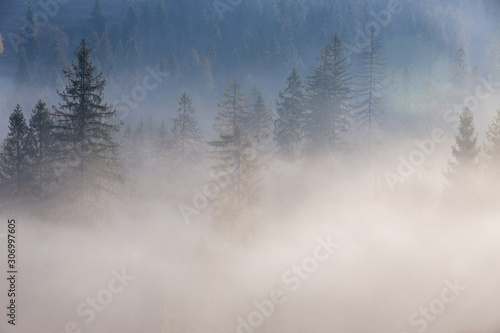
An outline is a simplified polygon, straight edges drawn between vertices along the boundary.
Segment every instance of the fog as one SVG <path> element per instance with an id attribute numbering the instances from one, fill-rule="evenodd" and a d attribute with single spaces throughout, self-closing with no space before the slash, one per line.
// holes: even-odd
<path id="1" fill-rule="evenodd" d="M 500 207 L 498 196 L 498 155 L 488 153 L 488 131 L 500 106 L 500 40 L 496 1 L 400 1 L 401 9 L 386 25 L 372 15 L 388 8 L 390 1 L 228 1 L 230 7 L 220 17 L 214 4 L 192 1 L 148 3 L 155 15 L 164 7 L 169 21 L 161 31 L 158 17 L 145 25 L 146 1 L 89 1 L 57 3 L 57 13 L 39 27 L 41 41 L 61 40 L 63 56 L 77 63 L 74 53 L 84 37 L 92 48 L 93 31 L 98 27 L 90 13 L 99 2 L 109 32 L 112 57 L 109 68 L 96 45 L 96 58 L 89 57 L 106 78 L 103 101 L 115 106 L 118 131 L 109 136 L 117 143 L 121 180 L 106 188 L 111 172 L 97 173 L 104 162 L 80 179 L 85 150 L 55 155 L 37 164 L 33 151 L 28 151 L 28 171 L 40 166 L 51 169 L 38 194 L 37 180 L 42 184 L 39 168 L 25 193 L 19 190 L 22 183 L 8 163 L 13 111 L 18 104 L 28 124 L 38 99 L 43 100 L 56 121 L 50 128 L 58 141 L 71 130 L 60 130 L 63 89 L 71 84 L 56 65 L 61 78 L 51 77 L 49 45 L 42 44 L 39 57 L 30 61 L 29 37 L 24 51 L 15 51 L 11 38 L 24 30 L 27 2 L 5 1 L 0 20 L 0 32 L 5 50 L 0 56 L 0 137 L 3 141 L 0 151 L 0 265 L 4 278 L 0 279 L 1 332 L 270 332 L 500 333 L 499 300 Z M 349 126 L 332 131 L 336 147 L 313 139 L 312 113 L 328 108 L 314 100 L 314 72 L 326 44 L 335 46 L 333 35 L 338 32 L 349 69 Z M 226 152 L 238 152 L 238 171 L 213 157 L 223 143 L 240 133 L 234 116 L 233 132 L 221 130 L 224 106 L 235 78 L 251 108 L 252 84 L 259 88 L 272 129 L 264 144 L 259 141 L 261 134 L 238 137 L 237 148 L 228 145 Z M 362 57 L 367 47 L 356 44 L 357 30 L 374 21 L 384 58 L 380 71 L 383 85 L 372 105 L 383 113 L 367 144 L 366 125 L 353 115 L 363 108 L 364 63 Z M 281 96 L 293 67 L 297 69 L 306 97 L 298 153 L 281 154 L 278 129 Z M 182 159 L 176 145 L 176 119 L 184 91 L 191 97 L 197 133 L 190 138 L 196 158 L 187 157 L 183 140 Z M 9 321 L 10 277 L 8 262 L 9 226 L 15 219 L 15 325 Z M 475 155 L 453 179 L 454 162 L 465 163 L 452 147 Z M 461 64 L 468 76 L 458 89 L 452 78 Z M 137 12 L 136 29 L 124 37 L 131 9 Z M 477 137 L 461 145 L 460 134 L 472 128 Z M 60 152 L 71 144 L 61 140 L 51 148 Z M 163 148 L 161 121 L 169 131 Z M 465 120 L 467 106 L 473 115 L 473 126 Z M 124 40 L 130 47 L 126 54 L 117 47 Z M 457 65 L 458 50 L 463 49 L 464 62 Z M 273 56 L 272 35 L 280 48 Z M 34 13 L 42 13 L 44 7 L 34 3 Z M 179 65 L 172 65 L 170 54 L 174 54 Z M 28 77 L 23 77 L 22 57 Z M 297 53 L 285 50 L 292 45 Z"/>

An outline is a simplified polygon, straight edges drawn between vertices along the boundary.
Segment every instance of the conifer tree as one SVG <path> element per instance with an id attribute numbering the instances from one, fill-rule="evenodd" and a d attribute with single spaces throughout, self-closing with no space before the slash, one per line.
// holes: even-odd
<path id="1" fill-rule="evenodd" d="M 366 46 L 360 54 L 360 65 L 359 88 L 356 95 L 360 99 L 355 115 L 362 128 L 365 132 L 367 142 L 368 156 L 369 160 L 372 156 L 373 142 L 375 138 L 375 131 L 382 121 L 384 114 L 383 106 L 384 102 L 382 96 L 384 75 L 383 68 L 385 64 L 385 59 L 382 42 L 376 36 L 374 27 L 372 26 Z"/>
<path id="2" fill-rule="evenodd" d="M 488 167 L 492 170 L 496 172 L 500 171 L 500 109 L 496 110 L 496 115 L 493 121 L 489 126 L 486 135 L 487 142 L 485 145 L 485 151 L 487 159 Z"/>
<path id="3" fill-rule="evenodd" d="M 77 193 L 98 192 L 102 190 L 110 190 L 113 185 L 121 181 L 121 162 L 117 156 L 118 145 L 114 140 L 115 134 L 119 131 L 121 124 L 115 124 L 116 110 L 105 102 L 103 92 L 106 83 L 101 73 L 95 74 L 95 68 L 90 60 L 90 50 L 84 39 L 75 51 L 76 62 L 72 61 L 70 67 L 63 72 L 69 82 L 64 91 L 59 94 L 63 102 L 55 109 L 56 133 L 56 138 L 60 146 L 56 153 L 57 160 L 65 165 L 66 177 L 70 174 Z"/>
<path id="4" fill-rule="evenodd" d="M 33 110 L 29 123 L 31 140 L 33 141 L 33 148 L 34 148 L 32 165 L 34 172 L 34 193 L 39 197 L 45 196 L 53 180 L 54 174 L 54 169 L 52 166 L 51 155 L 56 147 L 56 143 L 53 131 L 54 123 L 51 115 L 45 104 L 42 100 L 39 100 Z"/>
<path id="5" fill-rule="evenodd" d="M 305 104 L 302 82 L 296 69 L 294 68 L 287 78 L 285 90 L 279 92 L 279 99 L 277 103 L 277 113 L 278 117 L 275 122 L 274 133 L 274 137 L 277 144 L 277 152 L 279 156 L 291 159 L 297 158 L 302 147 L 304 135 L 304 120 Z"/>
<path id="6" fill-rule="evenodd" d="M 306 90 L 308 111 L 306 121 L 306 133 L 309 153 L 314 154 L 320 152 L 326 152 L 335 153 L 340 151 L 343 135 L 347 130 L 349 125 L 351 89 L 350 85 L 351 79 L 348 61 L 343 55 L 343 47 L 339 37 L 336 34 L 332 39 L 332 44 L 328 44 L 324 47 L 318 60 L 318 65 L 313 67 L 308 78 Z"/>
<path id="7" fill-rule="evenodd" d="M 262 94 L 255 83 L 253 83 L 250 91 L 248 104 L 249 108 L 248 112 L 245 116 L 244 125 L 244 129 L 249 138 L 252 140 L 254 147 L 259 155 L 266 153 L 269 147 L 269 139 L 271 138 L 272 128 L 271 116 L 267 110 Z"/>
<path id="8" fill-rule="evenodd" d="M 2 151 L 0 155 L 0 187 L 4 193 L 3 194 L 16 197 L 29 195 L 32 182 L 32 175 L 31 160 L 33 152 L 33 146 L 30 137 L 29 129 L 23 114 L 21 108 L 18 104 L 9 118 L 9 131 L 6 138 L 3 143 L 2 147 Z"/>
<path id="9" fill-rule="evenodd" d="M 173 118 L 172 135 L 172 151 L 175 159 L 184 165 L 195 165 L 200 164 L 202 143 L 201 138 L 201 132 L 198 127 L 197 121 L 194 116 L 195 110 L 192 106 L 192 101 L 188 94 L 185 91 L 178 100 L 177 117 Z"/>
<path id="10" fill-rule="evenodd" d="M 237 222 L 242 212 L 258 202 L 260 191 L 258 179 L 259 166 L 255 158 L 255 152 L 252 143 L 245 135 L 242 128 L 247 108 L 244 95 L 241 91 L 241 87 L 234 78 L 224 93 L 224 100 L 219 103 L 219 111 L 214 124 L 214 129 L 219 137 L 215 140 L 206 143 L 213 149 L 207 153 L 213 162 L 212 171 L 214 175 L 228 177 L 230 181 L 225 188 L 225 195 L 219 196 L 216 209 L 216 219 L 219 224 L 233 231 L 237 226 Z"/>
<path id="11" fill-rule="evenodd" d="M 165 157 L 167 152 L 169 149 L 170 140 L 168 131 L 164 121 L 163 119 L 158 129 L 156 143 L 156 150 L 159 156 L 161 157 Z"/>
<path id="12" fill-rule="evenodd" d="M 458 132 L 455 137 L 456 143 L 452 148 L 452 158 L 449 162 L 447 173 L 448 179 L 452 185 L 456 184 L 460 182 L 464 182 L 468 180 L 471 171 L 477 166 L 478 158 L 480 150 L 477 146 L 477 134 L 475 127 L 474 118 L 469 107 L 465 107 L 460 117 Z"/>

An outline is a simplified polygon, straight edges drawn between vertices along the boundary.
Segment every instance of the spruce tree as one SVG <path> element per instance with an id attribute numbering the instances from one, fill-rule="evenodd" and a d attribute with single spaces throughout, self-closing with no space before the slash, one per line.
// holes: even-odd
<path id="1" fill-rule="evenodd" d="M 52 117 L 44 102 L 40 99 L 33 110 L 29 121 L 30 133 L 34 148 L 32 165 L 34 172 L 34 192 L 38 197 L 42 197 L 46 195 L 49 188 L 54 179 L 54 169 L 52 165 L 51 156 L 56 147 L 56 143 L 53 130 L 54 124 Z"/>
<path id="2" fill-rule="evenodd" d="M 168 150 L 169 150 L 170 140 L 168 131 L 164 121 L 162 119 L 162 121 L 159 128 L 158 127 L 156 142 L 156 150 L 157 152 L 160 157 L 165 157 Z"/>
<path id="3" fill-rule="evenodd" d="M 477 133 L 475 129 L 474 117 L 469 107 L 465 107 L 460 117 L 458 132 L 455 137 L 456 143 L 452 148 L 452 158 L 449 162 L 447 173 L 448 179 L 452 185 L 469 180 L 471 173 L 477 165 L 479 153 L 480 151 L 477 145 Z"/>
<path id="4" fill-rule="evenodd" d="M 375 138 L 375 132 L 383 119 L 384 113 L 383 105 L 384 103 L 382 95 L 383 91 L 384 70 L 385 60 L 383 45 L 380 39 L 376 37 L 375 28 L 371 27 L 367 45 L 360 54 L 360 64 L 359 87 L 356 95 L 359 101 L 355 115 L 366 137 L 366 143 L 368 154 L 368 160 L 372 157 L 373 142 Z"/>
<path id="5" fill-rule="evenodd" d="M 195 110 L 192 106 L 192 101 L 188 94 L 185 91 L 178 100 L 177 117 L 173 118 L 172 135 L 172 147 L 173 157 L 184 166 L 191 166 L 199 164 L 201 159 L 201 151 L 202 147 L 201 132 L 198 127 L 197 121 L 194 116 Z"/>
<path id="6" fill-rule="evenodd" d="M 277 113 L 278 117 L 275 122 L 274 132 L 274 136 L 277 146 L 277 152 L 279 156 L 293 160 L 297 158 L 302 147 L 304 135 L 304 121 L 305 103 L 302 82 L 296 69 L 294 68 L 287 78 L 285 90 L 279 92 L 279 99 L 277 103 Z"/>
<path id="7" fill-rule="evenodd" d="M 318 65 L 313 67 L 308 78 L 306 90 L 307 96 L 307 102 L 306 135 L 308 143 L 307 151 L 311 154 L 315 154 L 323 152 L 336 153 L 340 151 L 343 135 L 347 130 L 349 125 L 351 89 L 351 77 L 347 60 L 343 55 L 343 47 L 339 37 L 336 34 L 332 39 L 332 44 L 328 44 L 324 47 L 318 60 Z"/>
<path id="8" fill-rule="evenodd" d="M 259 166 L 256 160 L 253 144 L 243 132 L 243 124 L 247 110 L 245 96 L 241 91 L 241 87 L 234 78 L 224 93 L 224 100 L 219 103 L 219 110 L 214 123 L 214 129 L 217 134 L 218 138 L 206 143 L 213 149 L 207 153 L 213 162 L 212 171 L 215 177 L 226 177 L 229 181 L 225 188 L 225 194 L 218 197 L 216 208 L 216 219 L 219 225 L 223 225 L 231 232 L 238 228 L 237 223 L 242 213 L 258 202 L 260 191 L 258 179 Z"/>
<path id="9" fill-rule="evenodd" d="M 116 110 L 105 102 L 103 93 L 106 83 L 101 73 L 95 74 L 95 68 L 90 60 L 91 52 L 85 40 L 82 40 L 81 44 L 75 49 L 76 63 L 72 61 L 70 67 L 63 71 L 68 83 L 63 92 L 59 94 L 63 102 L 55 109 L 56 133 L 56 138 L 61 146 L 57 151 L 57 160 L 65 165 L 66 176 L 71 175 L 71 179 L 75 184 L 77 193 L 99 192 L 103 190 L 110 190 L 113 185 L 122 180 L 121 173 L 121 162 L 117 155 L 119 146 L 114 140 L 115 135 L 119 130 L 122 124 L 115 124 Z"/>
<path id="10" fill-rule="evenodd" d="M 493 121 L 489 126 L 486 135 L 487 142 L 484 149 L 486 154 L 488 166 L 492 171 L 496 172 L 500 171 L 500 109 L 496 110 L 496 115 Z"/>
<path id="11" fill-rule="evenodd" d="M 250 91 L 248 104 L 249 106 L 248 112 L 245 116 L 244 123 L 244 129 L 249 138 L 251 139 L 258 154 L 259 155 L 266 153 L 269 148 L 269 139 L 271 138 L 272 130 L 272 124 L 271 117 L 266 107 L 262 94 L 255 83 L 253 83 Z"/>
<path id="12" fill-rule="evenodd" d="M 20 106 L 18 104 L 9 118 L 9 131 L 6 138 L 3 143 L 2 147 L 2 151 L 0 155 L 0 183 L 3 194 L 13 197 L 26 196 L 30 194 L 31 187 L 33 179 L 31 162 L 33 153 L 33 147 L 29 129 Z"/>

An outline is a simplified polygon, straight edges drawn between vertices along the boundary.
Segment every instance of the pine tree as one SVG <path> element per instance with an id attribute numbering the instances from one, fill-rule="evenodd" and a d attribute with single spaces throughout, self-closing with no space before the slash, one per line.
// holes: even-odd
<path id="1" fill-rule="evenodd" d="M 185 91 L 178 101 L 179 108 L 177 110 L 178 116 L 172 119 L 173 123 L 172 131 L 172 149 L 174 158 L 184 166 L 191 166 L 199 164 L 201 161 L 202 136 L 196 120 L 194 116 L 195 110 L 192 106 L 192 101 L 188 94 Z"/>
<path id="2" fill-rule="evenodd" d="M 215 119 L 214 128 L 215 132 L 219 134 L 233 134 L 236 126 L 243 128 L 244 126 L 244 122 L 248 107 L 245 100 L 245 94 L 241 92 L 242 88 L 235 78 L 234 78 L 224 92 L 224 100 L 218 103 L 219 111 Z"/>
<path id="3" fill-rule="evenodd" d="M 3 194 L 12 197 L 16 197 L 29 195 L 32 182 L 32 176 L 31 159 L 33 152 L 33 148 L 28 127 L 21 108 L 18 104 L 9 118 L 9 132 L 6 139 L 4 140 L 0 157 L 0 187 L 4 193 Z"/>
<path id="4" fill-rule="evenodd" d="M 213 150 L 209 151 L 208 155 L 214 164 L 211 168 L 212 173 L 218 178 L 229 178 L 228 184 L 224 186 L 225 193 L 217 198 L 215 213 L 217 225 L 230 232 L 234 232 L 240 228 L 237 225 L 242 214 L 252 207 L 257 204 L 260 196 L 260 187 L 258 183 L 259 166 L 256 161 L 252 143 L 245 137 L 239 125 L 235 125 L 231 134 L 227 134 L 219 133 L 217 140 L 206 142 Z"/>
<path id="5" fill-rule="evenodd" d="M 121 161 L 117 158 L 118 145 L 114 140 L 114 136 L 119 130 L 121 125 L 113 124 L 117 111 L 103 101 L 104 97 L 103 92 L 105 85 L 102 73 L 94 74 L 95 68 L 90 60 L 91 51 L 84 39 L 81 43 L 75 51 L 76 63 L 72 61 L 70 67 L 63 71 L 68 83 L 64 91 L 59 94 L 63 102 L 55 109 L 56 137 L 61 146 L 57 152 L 57 160 L 65 165 L 66 175 L 71 174 L 71 179 L 75 184 L 77 193 L 85 194 L 89 191 L 99 192 L 103 190 L 110 190 L 113 185 L 122 181 L 121 173 Z"/>
<path id="6" fill-rule="evenodd" d="M 488 162 L 488 167 L 492 170 L 496 172 L 500 171 L 500 109 L 496 110 L 496 115 L 493 121 L 489 126 L 486 135 L 487 142 L 485 146 L 485 151 Z"/>
<path id="7" fill-rule="evenodd" d="M 160 157 L 165 157 L 168 150 L 169 150 L 170 140 L 168 131 L 164 121 L 162 119 L 162 121 L 159 128 L 158 127 L 156 142 L 156 150 L 157 152 Z"/>
<path id="8" fill-rule="evenodd" d="M 218 136 L 216 140 L 206 142 L 213 149 L 207 153 L 213 162 L 212 171 L 216 177 L 226 177 L 230 180 L 225 188 L 225 194 L 218 197 L 216 209 L 216 219 L 219 226 L 225 227 L 226 231 L 235 232 L 241 227 L 238 223 L 242 213 L 258 202 L 260 191 L 258 180 L 259 165 L 257 163 L 252 143 L 245 135 L 242 129 L 247 109 L 244 95 L 241 91 L 241 87 L 234 78 L 224 93 L 224 100 L 219 103 L 219 110 L 214 123 L 214 129 Z"/>
<path id="9" fill-rule="evenodd" d="M 347 131 L 349 125 L 350 109 L 349 100 L 352 94 L 350 85 L 351 79 L 348 61 L 343 55 L 343 47 L 339 37 L 336 34 L 332 39 L 332 44 L 328 44 L 324 47 L 318 60 L 318 66 L 312 67 L 311 72 L 308 78 L 306 90 L 307 96 L 307 105 L 308 111 L 306 121 L 306 135 L 308 143 L 308 151 L 312 154 L 328 151 L 332 153 L 337 153 L 340 149 L 342 142 L 343 133 Z"/>
<path id="10" fill-rule="evenodd" d="M 38 197 L 42 197 L 46 195 L 54 177 L 54 169 L 51 162 L 51 153 L 56 149 L 56 143 L 53 131 L 54 123 L 49 111 L 43 101 L 39 100 L 33 110 L 29 123 L 31 140 L 33 140 L 33 145 L 34 149 L 32 166 L 34 170 L 34 191 Z"/>
<path id="11" fill-rule="evenodd" d="M 456 143 L 452 148 L 452 160 L 449 161 L 449 166 L 447 172 L 448 179 L 452 185 L 461 182 L 469 180 L 470 173 L 477 165 L 480 150 L 477 146 L 477 133 L 475 129 L 474 118 L 469 107 L 465 107 L 460 117 L 458 132 L 455 137 Z"/>
<path id="12" fill-rule="evenodd" d="M 287 77 L 286 86 L 283 92 L 279 91 L 279 99 L 277 103 L 277 112 L 278 118 L 275 122 L 274 137 L 277 144 L 278 155 L 293 160 L 297 158 L 302 147 L 304 135 L 304 119 L 305 105 L 302 82 L 295 67 Z"/>
<path id="13" fill-rule="evenodd" d="M 355 115 L 362 128 L 366 131 L 368 154 L 368 158 L 371 159 L 374 139 L 376 130 L 383 119 L 384 114 L 383 103 L 383 88 L 385 57 L 382 42 L 376 36 L 374 27 L 372 27 L 369 36 L 367 45 L 360 54 L 360 63 L 359 88 L 356 94 L 360 100 Z"/>
<path id="14" fill-rule="evenodd" d="M 271 117 L 265 105 L 262 94 L 255 83 L 253 82 L 249 96 L 249 103 L 248 101 L 249 108 L 248 112 L 245 116 L 244 123 L 244 131 L 252 141 L 259 157 L 268 151 L 269 145 L 269 139 L 271 138 L 272 130 L 272 126 Z"/>
<path id="15" fill-rule="evenodd" d="M 89 17 L 89 22 L 91 29 L 92 30 L 96 32 L 97 34 L 101 35 L 105 29 L 106 21 L 106 20 L 103 15 L 101 2 L 100 0 L 96 0 L 93 6 L 90 18 Z"/>

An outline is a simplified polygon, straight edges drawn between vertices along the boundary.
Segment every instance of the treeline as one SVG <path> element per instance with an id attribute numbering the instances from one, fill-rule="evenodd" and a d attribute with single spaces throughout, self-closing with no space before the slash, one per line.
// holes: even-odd
<path id="1" fill-rule="evenodd" d="M 94 65 L 104 72 L 112 98 L 128 92 L 139 83 L 140 77 L 148 66 L 158 66 L 161 71 L 169 73 L 170 90 L 182 91 L 187 89 L 209 95 L 225 84 L 221 82 L 229 72 L 240 74 L 244 71 L 285 75 L 295 67 L 300 73 L 307 69 L 311 60 L 308 50 L 317 50 L 328 41 L 334 30 L 341 36 L 350 53 L 357 53 L 364 42 L 368 42 L 370 33 L 366 31 L 359 32 L 366 22 L 375 22 L 387 6 L 387 1 L 373 1 L 369 4 L 360 0 L 299 2 L 275 0 L 270 2 L 246 1 L 219 16 L 213 2 L 201 0 L 188 3 L 164 0 L 135 2 L 124 8 L 121 4 L 115 8 L 104 10 L 100 0 L 96 0 L 87 12 L 77 13 L 83 16 L 82 31 L 93 51 L 92 58 Z M 63 25 L 64 32 L 57 24 L 59 17 L 52 18 L 55 23 L 39 27 L 34 15 L 41 9 L 29 2 L 23 20 L 23 24 L 16 38 L 8 37 L 9 43 L 19 50 L 15 73 L 13 93 L 17 94 L 35 87 L 46 87 L 47 92 L 63 88 L 65 83 L 61 71 L 67 64 L 66 49 L 82 38 L 82 33 L 74 34 Z M 383 33 L 387 39 L 404 34 L 423 38 L 435 47 L 436 54 L 450 55 L 461 46 L 468 55 L 469 36 L 464 25 L 459 32 L 454 30 L 456 16 L 469 9 L 466 1 L 451 2 L 446 10 L 440 6 L 422 9 L 417 3 L 409 3 L 402 6 L 403 11 L 391 19 Z M 403 68 L 396 79 L 411 89 L 417 89 L 414 74 Z M 486 11 L 479 3 L 476 9 L 477 14 Z"/>
<path id="2" fill-rule="evenodd" d="M 84 40 L 75 52 L 76 60 L 63 73 L 69 83 L 59 95 L 62 101 L 50 112 L 43 101 L 38 101 L 27 123 L 19 104 L 9 118 L 9 132 L 3 143 L 0 158 L 0 188 L 2 197 L 9 199 L 43 199 L 56 195 L 71 198 L 85 196 L 97 191 L 111 191 L 114 183 L 122 180 L 121 172 L 122 164 L 118 156 L 119 145 L 116 141 L 116 134 L 120 129 L 120 124 L 114 120 L 117 111 L 103 101 L 105 81 L 101 73 L 95 74 L 96 67 L 90 62 L 90 50 Z"/>
<path id="3" fill-rule="evenodd" d="M 387 116 L 386 111 L 395 106 L 386 97 L 383 85 L 385 60 L 381 41 L 372 29 L 368 44 L 357 60 L 360 69 L 352 71 L 351 64 L 343 54 L 344 47 L 338 35 L 334 35 L 324 47 L 303 83 L 297 70 L 293 68 L 276 100 L 276 110 L 270 110 L 255 83 L 246 95 L 240 83 L 234 78 L 224 91 L 213 126 L 216 137 L 205 144 L 198 126 L 191 97 L 184 92 L 178 100 L 177 116 L 173 118 L 171 129 L 162 121 L 160 126 L 155 126 L 151 117 L 133 130 L 129 123 L 119 135 L 122 126 L 113 107 L 105 103 L 103 73 L 93 64 L 91 50 L 84 39 L 75 51 L 76 61 L 62 72 L 68 83 L 59 96 L 62 102 L 50 112 L 43 101 L 38 101 L 28 122 L 24 117 L 19 104 L 10 117 L 9 132 L 0 152 L 0 180 L 2 196 L 13 198 L 44 199 L 60 195 L 67 197 L 97 196 L 101 193 L 113 192 L 124 180 L 124 175 L 135 177 L 134 171 L 140 170 L 146 160 L 154 159 L 154 164 L 168 164 L 179 179 L 190 174 L 194 167 L 201 166 L 205 155 L 211 160 L 211 173 L 215 175 L 227 175 L 230 180 L 216 200 L 216 221 L 226 225 L 242 227 L 236 220 L 252 220 L 249 216 L 263 196 L 263 187 L 260 181 L 261 168 L 273 157 L 291 162 L 328 156 L 341 160 L 349 141 L 348 134 L 355 137 L 355 142 L 349 142 L 351 148 L 355 145 L 361 157 L 368 163 L 377 153 L 377 141 Z M 457 144 L 453 149 L 454 160 L 450 163 L 449 179 L 451 184 L 464 177 L 454 175 L 468 168 L 479 158 L 471 112 L 462 116 Z M 465 96 L 473 89 L 473 72 L 466 63 L 463 50 L 459 49 L 452 67 L 446 97 L 429 97 L 429 105 L 446 102 L 448 97 Z M 496 160 L 496 144 L 500 130 L 492 125 L 489 134 L 489 159 Z M 437 109 L 432 105 L 429 112 Z"/>

